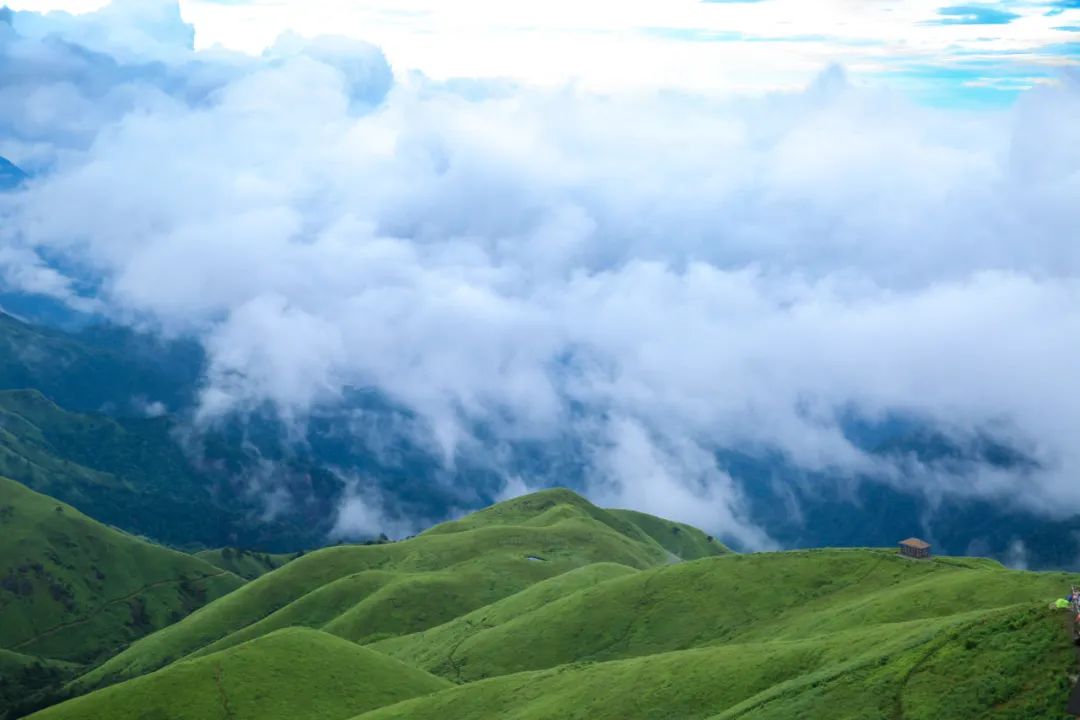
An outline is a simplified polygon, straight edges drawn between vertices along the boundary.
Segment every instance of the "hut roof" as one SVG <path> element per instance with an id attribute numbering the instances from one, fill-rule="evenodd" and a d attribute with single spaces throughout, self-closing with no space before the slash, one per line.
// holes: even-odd
<path id="1" fill-rule="evenodd" d="M 918 549 L 928 549 L 932 546 L 919 538 L 909 538 L 900 542 L 900 545 Z"/>

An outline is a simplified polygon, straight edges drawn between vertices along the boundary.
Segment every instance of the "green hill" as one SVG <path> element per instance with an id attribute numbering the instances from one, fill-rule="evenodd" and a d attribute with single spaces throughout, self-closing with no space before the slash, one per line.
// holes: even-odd
<path id="1" fill-rule="evenodd" d="M 509 673 L 554 667 L 582 661 L 594 662 L 644 656 L 710 645 L 778 640 L 799 640 L 832 632 L 985 611 L 1054 597 L 1070 581 L 1066 575 L 1021 573 L 990 566 L 976 569 L 943 561 L 916 564 L 886 551 L 844 551 L 838 550 L 719 557 L 644 571 L 616 578 L 573 593 L 489 627 L 473 629 L 467 637 L 441 637 L 441 627 L 388 651 L 405 659 L 453 657 L 454 679 L 468 681 Z M 417 664 L 450 677 L 445 664 Z"/>
<path id="2" fill-rule="evenodd" d="M 631 522 L 640 528 L 665 549 L 683 560 L 691 560 L 723 554 L 730 552 L 728 548 L 697 528 L 636 511 L 612 509 L 607 512 Z"/>
<path id="3" fill-rule="evenodd" d="M 1060 718 L 1078 671 L 1068 614 L 1048 606 L 1080 579 L 1070 574 L 1016 572 L 988 560 L 949 558 L 914 561 L 882 549 L 819 550 L 738 555 L 693 528 L 635 512 L 601 509 L 567 490 L 553 490 L 518 498 L 393 544 L 334 547 L 302 555 L 139 641 L 70 683 L 72 692 L 92 692 L 39 715 L 44 718 L 320 717 L 365 720 L 583 719 L 942 720 Z M 409 691 L 372 699 L 367 678 L 400 679 Z M 376 667 L 339 677 L 328 668 L 354 662 Z"/>
<path id="4" fill-rule="evenodd" d="M 423 533 L 429 535 L 463 532 L 482 528 L 512 526 L 550 526 L 567 519 L 587 519 L 606 526 L 615 532 L 631 539 L 649 544 L 650 538 L 634 523 L 611 512 L 597 507 L 573 491 L 562 488 L 553 488 L 514 498 L 473 513 L 459 520 L 442 523 Z"/>
<path id="5" fill-rule="evenodd" d="M 462 681 L 462 667 L 455 657 L 456 651 L 468 640 L 486 631 L 524 616 L 555 601 L 607 581 L 635 574 L 635 569 L 612 563 L 595 563 L 539 582 L 520 592 L 464 615 L 432 629 L 376 642 L 372 647 L 401 659 L 416 667 L 420 667 L 458 682 Z"/>
<path id="6" fill-rule="evenodd" d="M 226 720 L 333 720 L 446 688 L 449 683 L 358 645 L 315 630 L 291 627 L 203 658 L 175 663 L 160 671 L 68 701 L 31 716 L 37 720 L 148 720 L 210 720 L 217 717 Z"/>
<path id="7" fill-rule="evenodd" d="M 309 553 L 260 578 L 164 630 L 136 643 L 79 680 L 76 687 L 87 689 L 134 677 L 206 648 L 220 649 L 285 626 L 298 625 L 320 628 L 349 639 L 367 642 L 424 630 L 525 589 L 535 583 L 593 563 L 610 562 L 641 569 L 668 563 L 668 553 L 632 524 L 618 520 L 569 491 L 553 490 L 505 503 L 465 519 L 437 527 L 415 538 L 391 544 L 335 547 Z"/>
<path id="8" fill-rule="evenodd" d="M 147 542 L 97 523 L 70 507 L 5 478 L 0 478 L 0 647 L 25 655 L 90 664 L 133 640 L 180 619 L 189 612 L 241 586 L 243 580 L 194 557 Z"/>
<path id="9" fill-rule="evenodd" d="M 35 708 L 43 705 L 58 687 L 77 673 L 79 666 L 61 661 L 55 661 L 21 654 L 6 650 L 0 650 L 0 718 L 18 717 Z"/>
<path id="10" fill-rule="evenodd" d="M 568 665 L 544 671 L 521 673 L 479 681 L 358 716 L 357 720 L 455 720 L 468 718 L 620 720 L 662 718 L 686 720 L 726 720 L 738 718 L 761 720 L 891 720 L 898 718 L 945 720 L 1062 718 L 1075 658 L 1063 635 L 1060 621 L 1042 609 L 1011 609 L 988 615 L 843 632 L 800 640 L 723 645 L 658 654 L 628 660 Z"/>
<path id="11" fill-rule="evenodd" d="M 617 577 L 529 609 L 507 621 L 499 613 L 490 627 L 464 629 L 456 622 L 407 638 L 375 644 L 377 648 L 465 684 L 459 687 L 364 715 L 362 720 L 488 718 L 714 718 L 878 718 L 882 719 L 1061 718 L 1077 667 L 1066 614 L 1046 607 L 1075 576 L 1009 571 L 992 562 L 945 559 L 916 563 L 879 549 L 780 553 L 714 558 Z"/>
<path id="12" fill-rule="evenodd" d="M 293 554 L 273 554 L 263 553 L 237 548 L 221 548 L 196 552 L 195 556 L 215 566 L 246 579 L 251 580 L 279 567 L 295 557 Z"/>

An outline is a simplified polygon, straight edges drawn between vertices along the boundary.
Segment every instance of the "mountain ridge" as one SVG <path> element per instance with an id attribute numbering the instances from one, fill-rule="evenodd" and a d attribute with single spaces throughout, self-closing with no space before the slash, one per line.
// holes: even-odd
<path id="1" fill-rule="evenodd" d="M 627 517 L 651 527 L 662 539 L 683 541 L 684 525 L 601 509 L 568 489 L 553 489 L 515 498 L 397 543 L 332 547 L 302 555 L 143 639 L 67 684 L 75 698 L 34 716 L 56 720 L 88 720 L 103 713 L 128 718 L 135 708 L 159 707 L 143 689 L 159 681 L 195 694 L 197 707 L 220 707 L 210 675 L 196 686 L 181 680 L 191 667 L 213 668 L 215 661 L 299 635 L 342 648 L 355 647 L 438 681 L 423 692 L 350 714 L 343 699 L 363 690 L 362 683 L 337 692 L 302 672 L 273 671 L 274 683 L 258 680 L 244 692 L 270 708 L 279 696 L 295 720 L 412 720 L 585 718 L 619 720 L 676 717 L 692 720 L 817 718 L 957 720 L 1053 717 L 1064 708 L 1078 666 L 1066 614 L 1047 606 L 1080 579 L 1070 574 L 1011 570 L 989 559 L 944 557 L 913 561 L 888 548 L 825 549 L 739 554 L 708 543 L 712 555 L 671 563 L 672 552 Z M 283 700 L 315 688 L 321 710 L 298 707 Z M 224 716 L 241 720 L 276 716 L 237 704 Z M 189 717 L 164 709 L 162 719 Z"/>

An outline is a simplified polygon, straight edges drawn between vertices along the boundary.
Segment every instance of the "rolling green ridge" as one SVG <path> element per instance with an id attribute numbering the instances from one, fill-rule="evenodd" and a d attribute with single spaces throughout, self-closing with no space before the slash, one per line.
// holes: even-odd
<path id="1" fill-rule="evenodd" d="M 598 562 L 613 562 L 640 569 L 668 563 L 668 553 L 632 524 L 619 521 L 568 490 L 550 490 L 503 504 L 461 521 L 454 521 L 402 542 L 378 545 L 332 547 L 306 554 L 156 634 L 143 639 L 81 678 L 75 687 L 87 689 L 141 675 L 216 643 L 216 650 L 288 624 L 318 627 L 351 640 L 367 642 L 424 630 L 570 570 Z M 521 524 L 496 524 L 497 518 Z"/>
<path id="2" fill-rule="evenodd" d="M 1071 648 L 1062 641 L 1061 622 L 1042 610 L 1013 609 L 980 618 L 971 617 L 845 632 L 802 640 L 723 645 L 658 654 L 629 660 L 566 665 L 544 671 L 520 673 L 472 683 L 358 716 L 360 720 L 451 720 L 469 718 L 506 718 L 512 720 L 569 719 L 673 718 L 699 720 L 816 718 L 862 720 L 973 718 L 1062 718 L 1068 691 L 1068 673 L 1076 662 Z M 948 652 L 962 655 L 951 662 L 935 660 Z M 971 658 L 982 654 L 991 662 L 974 664 Z M 968 648 L 969 639 L 985 645 Z"/>
<path id="3" fill-rule="evenodd" d="M 333 720 L 445 688 L 449 683 L 366 648 L 321 632 L 304 628 L 289 628 L 202 658 L 175 663 L 162 670 L 53 707 L 31 716 L 36 719 L 143 720 L 150 718 L 174 718 L 178 720 L 246 720 Z"/>
<path id="4" fill-rule="evenodd" d="M 467 681 L 516 672 L 549 668 L 576 662 L 615 660 L 719 644 L 801 639 L 851 628 L 936 618 L 978 610 L 989 611 L 1033 598 L 1051 598 L 1063 587 L 1068 588 L 1067 575 L 1034 575 L 990 567 L 978 569 L 941 562 L 913 563 L 890 552 L 837 550 L 720 557 L 643 571 L 586 588 L 462 638 L 439 638 L 439 627 L 413 646 L 390 651 L 403 657 L 451 658 L 455 679 Z M 443 672 L 444 664 L 425 665 L 418 666 Z"/>
<path id="5" fill-rule="evenodd" d="M 244 580 L 191 556 L 143 541 L 97 523 L 70 507 L 5 478 L 0 480 L 0 647 L 23 654 L 82 663 L 93 663 L 126 643 L 173 622 L 194 609 L 239 587 Z"/>
<path id="6" fill-rule="evenodd" d="M 583 719 L 776 720 L 882 720 L 1061 719 L 1078 668 L 1068 613 L 1047 607 L 1080 579 L 1068 574 L 1012 571 L 992 561 L 959 557 L 914 561 L 883 549 L 833 549 L 737 555 L 693 528 L 635 512 L 599 509 L 568 490 L 551 490 L 508 501 L 398 543 L 333 547 L 302 555 L 136 642 L 70 683 L 69 691 L 85 694 L 33 716 L 59 720 L 104 717 L 166 719 L 312 717 L 363 720 Z"/>
<path id="7" fill-rule="evenodd" d="M 251 580 L 260 576 L 283 565 L 296 556 L 295 554 L 275 554 L 261 553 L 239 548 L 222 548 L 195 552 L 195 556 L 215 566 L 246 579 Z"/>
<path id="8" fill-rule="evenodd" d="M 721 543 L 697 528 L 636 511 L 613 509 L 607 512 L 632 522 L 668 551 L 685 561 L 729 553 L 729 549 Z"/>
<path id="9" fill-rule="evenodd" d="M 606 581 L 635 574 L 635 569 L 613 563 L 595 563 L 539 582 L 520 592 L 469 613 L 429 630 L 379 641 L 371 645 L 376 649 L 399 658 L 413 665 L 454 680 L 458 682 L 462 681 L 462 668 L 454 657 L 456 650 L 471 638 L 488 630 L 526 615 L 554 601 Z"/>

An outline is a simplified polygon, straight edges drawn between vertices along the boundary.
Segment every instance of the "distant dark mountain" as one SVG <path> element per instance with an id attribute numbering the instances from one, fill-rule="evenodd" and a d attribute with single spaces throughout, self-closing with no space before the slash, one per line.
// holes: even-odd
<path id="1" fill-rule="evenodd" d="M 7 291 L 0 287 L 0 313 L 8 315 L 27 323 L 74 332 L 100 321 L 98 317 L 71 309 L 64 301 L 44 296 L 13 291 Z"/>
<path id="2" fill-rule="evenodd" d="M 35 390 L 0 391 L 0 474 L 69 503 L 102 522 L 181 547 L 235 545 L 271 550 L 283 550 L 324 545 L 344 486 L 330 471 L 284 458 L 268 470 L 264 460 L 242 446 L 211 435 L 197 451 L 182 447 L 176 435 L 177 425 L 171 417 L 114 419 L 106 416 L 73 413 L 60 408 Z M 270 485 L 284 494 L 279 511 L 270 515 L 264 493 L 270 494 Z"/>
<path id="3" fill-rule="evenodd" d="M 273 409 L 227 418 L 196 432 L 190 421 L 206 360 L 195 342 L 169 342 L 105 324 L 90 324 L 70 332 L 28 324 L 0 313 L 0 392 L 0 420 L 0 472 L 71 504 L 95 518 L 156 539 L 186 547 L 245 546 L 261 552 L 290 552 L 330 541 L 343 501 L 359 497 L 363 520 L 336 528 L 361 540 L 387 530 L 396 535 L 496 501 L 507 475 L 524 478 L 531 486 L 587 487 L 589 460 L 586 442 L 570 433 L 552 440 L 507 442 L 482 424 L 469 429 L 477 440 L 448 467 L 430 442 L 422 419 L 374 391 L 351 390 L 335 405 L 319 409 L 299 432 L 279 419 Z M 987 556 L 1030 568 L 1080 567 L 1080 517 L 1054 521 L 1002 502 L 952 496 L 909 480 L 806 472 L 776 453 L 717 450 L 714 457 L 746 495 L 750 519 L 785 547 L 885 546 L 911 535 L 923 536 L 943 552 Z M 992 437 L 957 441 L 918 419 L 896 417 L 873 423 L 844 421 L 851 442 L 896 467 L 918 467 L 925 485 L 935 476 L 963 476 L 984 467 L 1008 471 L 1021 479 L 1038 468 L 1030 458 Z M 737 538 L 719 535 L 738 549 Z"/>
<path id="4" fill-rule="evenodd" d="M 27 178 L 27 174 L 18 167 L 5 158 L 0 155 L 0 191 L 9 190 L 19 185 Z"/>
<path id="5" fill-rule="evenodd" d="M 271 410 L 221 420 L 213 426 L 195 431 L 190 422 L 205 361 L 201 348 L 193 342 L 167 342 L 110 325 L 90 325 L 74 333 L 32 325 L 0 313 L 0 472 L 71 504 L 97 519 L 183 548 L 238 546 L 279 553 L 326 544 L 351 480 L 363 481 L 366 491 L 388 514 L 387 521 L 400 529 L 444 518 L 450 509 L 490 503 L 500 484 L 499 477 L 465 460 L 452 472 L 445 471 L 434 455 L 402 428 L 417 420 L 371 393 L 350 393 L 345 402 L 311 418 L 306 439 L 297 439 Z M 344 535 L 360 539 L 379 534 L 383 527 L 344 526 Z"/>
<path id="6" fill-rule="evenodd" d="M 194 403 L 205 362 L 201 347 L 195 342 L 175 341 L 169 342 L 112 325 L 93 324 L 73 333 L 26 323 L 0 312 L 0 389 L 36 389 L 66 409 L 83 412 L 101 412 L 121 416 L 144 416 L 150 404 L 159 403 L 167 409 L 188 408 Z"/>
<path id="7" fill-rule="evenodd" d="M 1035 569 L 1080 568 L 1080 516 L 1056 521 L 1006 502 L 997 502 L 977 497 L 959 497 L 908 481 L 863 475 L 848 477 L 803 471 L 778 456 L 758 456 L 725 451 L 717 454 L 719 465 L 735 479 L 749 501 L 752 519 L 785 547 L 887 547 L 915 534 L 933 543 L 937 551 L 948 554 L 992 557 L 1012 565 Z M 919 460 L 925 474 L 928 469 L 946 473 L 971 473 L 979 465 L 1011 470 L 1020 481 L 1032 468 L 1032 461 L 1016 451 L 986 438 L 963 445 L 925 427 L 905 426 L 867 450 L 895 461 L 901 456 Z M 932 473 L 920 482 L 932 482 Z"/>

